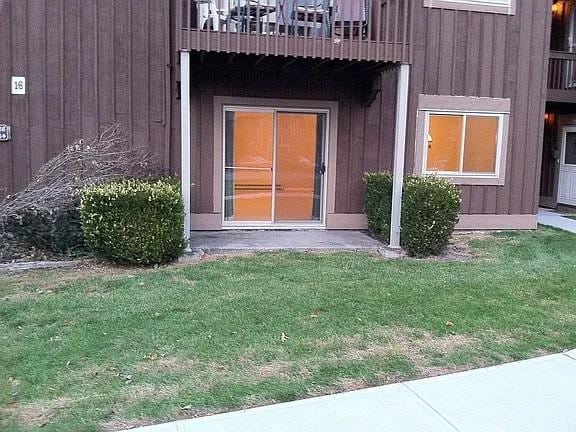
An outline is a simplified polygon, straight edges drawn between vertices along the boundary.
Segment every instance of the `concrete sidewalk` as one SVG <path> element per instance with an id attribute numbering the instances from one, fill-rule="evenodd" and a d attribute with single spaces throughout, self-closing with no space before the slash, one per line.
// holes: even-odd
<path id="1" fill-rule="evenodd" d="M 269 406 L 208 417 L 134 429 L 139 432 L 369 432 L 517 432 L 576 432 L 576 350 L 569 352 L 455 374 L 334 395 Z"/>
<path id="2" fill-rule="evenodd" d="M 538 215 L 538 223 L 544 225 L 550 226 L 574 233 L 576 233 L 576 220 L 564 217 L 559 213 L 553 210 L 546 209 L 540 208 Z"/>

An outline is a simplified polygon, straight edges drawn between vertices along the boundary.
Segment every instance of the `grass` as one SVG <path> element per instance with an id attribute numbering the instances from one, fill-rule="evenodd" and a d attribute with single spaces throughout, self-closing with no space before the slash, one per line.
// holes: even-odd
<path id="1" fill-rule="evenodd" d="M 576 214 L 565 214 L 564 217 L 571 219 L 576 220 Z"/>
<path id="2" fill-rule="evenodd" d="M 116 430 L 132 426 L 290 400 L 494 364 L 576 347 L 576 236 L 544 227 L 536 232 L 500 233 L 471 241 L 480 257 L 464 262 L 407 259 L 387 261 L 361 253 L 324 254 L 272 253 L 149 270 L 92 269 L 0 276 L 0 365 L 0 429 L 6 431 L 83 431 Z"/>

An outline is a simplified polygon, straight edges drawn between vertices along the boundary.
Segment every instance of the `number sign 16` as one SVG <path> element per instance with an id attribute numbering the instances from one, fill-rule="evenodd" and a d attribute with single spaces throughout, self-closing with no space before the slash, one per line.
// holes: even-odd
<path id="1" fill-rule="evenodd" d="M 12 94 L 15 95 L 21 95 L 26 94 L 26 81 L 25 77 L 17 77 L 13 76 L 12 79 Z"/>

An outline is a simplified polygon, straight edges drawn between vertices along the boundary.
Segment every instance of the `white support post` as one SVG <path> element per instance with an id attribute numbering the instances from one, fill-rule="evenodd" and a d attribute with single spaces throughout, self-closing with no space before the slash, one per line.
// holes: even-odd
<path id="1" fill-rule="evenodd" d="M 395 146 L 393 176 L 393 187 L 391 217 L 390 244 L 390 248 L 400 248 L 401 218 L 405 157 L 406 137 L 408 106 L 410 65 L 401 65 L 399 71 L 397 93 L 395 135 Z"/>
<path id="2" fill-rule="evenodd" d="M 184 237 L 188 243 L 187 250 L 190 250 L 191 214 L 191 177 L 190 164 L 191 153 L 190 149 L 191 143 L 191 139 L 190 92 L 190 53 L 186 51 L 181 51 L 180 56 L 181 102 L 181 188 L 185 214 L 184 225 Z"/>

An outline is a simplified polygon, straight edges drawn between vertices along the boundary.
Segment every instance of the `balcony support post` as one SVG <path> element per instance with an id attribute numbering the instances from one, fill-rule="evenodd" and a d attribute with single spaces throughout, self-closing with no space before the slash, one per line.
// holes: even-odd
<path id="1" fill-rule="evenodd" d="M 184 206 L 184 237 L 187 243 L 187 251 L 191 250 L 190 245 L 191 223 L 191 171 L 190 166 L 191 148 L 191 134 L 190 79 L 190 52 L 181 50 L 180 55 L 181 103 L 181 190 Z"/>
<path id="2" fill-rule="evenodd" d="M 410 65 L 403 64 L 399 68 L 397 86 L 396 115 L 395 132 L 395 146 L 393 176 L 393 187 L 391 217 L 390 239 L 389 248 L 400 249 L 401 217 L 405 158 L 406 140 L 407 117 L 408 111 L 409 84 Z"/>

